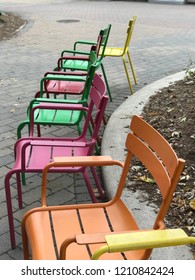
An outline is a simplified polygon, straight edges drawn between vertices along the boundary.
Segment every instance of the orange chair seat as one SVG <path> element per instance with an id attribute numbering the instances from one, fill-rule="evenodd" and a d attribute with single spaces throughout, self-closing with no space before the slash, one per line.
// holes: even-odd
<path id="1" fill-rule="evenodd" d="M 25 225 L 29 240 L 32 247 L 32 259 L 43 259 L 48 260 L 58 259 L 60 247 L 63 241 L 77 234 L 83 233 L 88 234 L 110 233 L 113 231 L 122 232 L 124 231 L 139 230 L 131 214 L 120 199 L 115 203 L 104 207 L 96 207 L 90 208 L 85 205 L 84 207 L 80 206 L 72 208 L 69 206 L 64 206 L 58 209 L 54 209 L 50 211 L 37 211 L 30 215 L 26 220 L 26 225 Z M 67 249 L 66 259 L 73 260 L 80 258 L 86 260 L 91 258 L 91 255 L 96 249 L 100 247 L 100 244 L 94 244 L 86 246 L 84 245 L 79 245 L 75 243 L 71 243 Z M 125 255 L 120 253 L 108 254 L 104 254 L 101 259 L 119 259 L 117 260 L 131 259 L 135 259 L 135 252 L 125 252 Z M 145 250 L 135 251 L 139 256 Z"/>

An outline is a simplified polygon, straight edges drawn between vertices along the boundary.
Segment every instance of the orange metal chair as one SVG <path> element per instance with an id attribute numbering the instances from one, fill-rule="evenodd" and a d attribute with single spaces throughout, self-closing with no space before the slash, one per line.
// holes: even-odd
<path id="1" fill-rule="evenodd" d="M 24 259 L 30 259 L 29 246 L 31 250 L 32 259 L 69 259 L 73 260 L 92 259 L 116 259 L 120 260 L 127 259 L 148 259 L 152 252 L 152 248 L 178 245 L 190 243 L 195 243 L 195 238 L 189 237 L 180 229 L 165 229 L 164 219 L 169 207 L 174 192 L 184 166 L 185 161 L 177 157 L 174 151 L 167 141 L 151 126 L 138 116 L 133 116 L 130 128 L 132 132 L 127 135 L 126 144 L 127 154 L 124 163 L 117 160 L 113 160 L 110 156 L 101 156 L 54 158 L 54 161 L 46 166 L 43 171 L 42 192 L 42 207 L 32 209 L 25 214 L 22 221 L 22 235 L 23 241 Z M 108 202 L 93 204 L 68 205 L 58 206 L 46 206 L 46 192 L 47 172 L 52 168 L 62 168 L 70 166 L 74 167 L 79 166 L 103 166 L 105 165 L 111 166 L 116 165 L 122 167 L 122 171 L 117 190 L 115 196 Z M 162 202 L 152 226 L 147 229 L 139 228 L 133 216 L 122 200 L 121 195 L 122 194 L 128 172 L 134 156 L 141 161 L 150 172 L 156 183 L 155 187 L 159 189 L 162 197 Z"/>
<path id="2" fill-rule="evenodd" d="M 122 57 L 122 59 L 126 74 L 129 86 L 131 93 L 133 93 L 133 90 L 131 82 L 130 77 L 128 70 L 127 64 L 125 59 L 127 54 L 129 65 L 130 63 L 131 72 L 132 72 L 135 84 L 137 84 L 137 81 L 133 66 L 132 61 L 130 55 L 129 46 L 134 28 L 135 23 L 136 19 L 136 16 L 133 16 L 129 23 L 127 30 L 127 34 L 125 42 L 124 47 L 112 47 L 106 46 L 106 48 L 104 52 L 104 57 Z M 101 49 L 100 52 L 101 54 Z"/>

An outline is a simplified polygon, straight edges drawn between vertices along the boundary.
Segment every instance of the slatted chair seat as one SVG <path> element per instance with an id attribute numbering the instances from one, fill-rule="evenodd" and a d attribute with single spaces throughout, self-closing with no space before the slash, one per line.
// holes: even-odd
<path id="1" fill-rule="evenodd" d="M 83 154 L 87 155 L 94 143 L 88 143 L 87 139 L 83 137 L 82 139 L 75 139 L 74 141 L 68 140 L 65 138 L 58 139 L 56 138 L 50 138 L 50 139 L 42 137 L 39 137 L 31 139 L 22 138 L 17 142 L 17 146 L 14 148 L 17 150 L 17 154 L 22 154 L 25 149 L 25 155 L 24 153 L 25 161 L 25 173 L 32 172 L 32 170 L 35 172 L 42 172 L 44 166 L 49 162 L 55 157 L 60 156 L 79 156 Z M 22 161 L 17 161 L 13 168 L 15 170 L 17 169 L 21 170 Z M 71 169 L 73 173 L 83 169 L 82 167 L 76 167 Z M 59 172 L 61 168 L 57 169 L 54 169 L 55 172 Z M 70 170 L 71 168 L 64 168 L 64 171 Z"/>
<path id="2" fill-rule="evenodd" d="M 87 61 L 83 61 L 77 60 L 78 61 L 70 60 L 66 60 L 63 65 L 63 69 L 64 67 L 67 71 L 68 69 L 71 70 L 74 68 L 75 69 L 79 69 L 81 71 L 86 71 L 86 70 L 88 67 L 88 63 Z M 83 60 L 86 57 L 82 57 Z"/>
<path id="3" fill-rule="evenodd" d="M 124 50 L 123 48 L 113 47 L 107 47 L 104 53 L 104 56 L 121 56 L 123 54 Z"/>
<path id="4" fill-rule="evenodd" d="M 96 234 L 102 240 L 105 234 L 112 234 L 113 231 L 122 232 L 137 230 L 139 230 L 128 210 L 121 200 L 113 205 L 103 207 L 95 207 L 91 208 L 80 205 L 78 205 L 78 209 L 69 207 L 64 207 L 58 211 L 53 210 L 46 212 L 41 211 L 33 213 L 26 221 L 26 229 L 29 239 L 33 241 L 33 246 L 40 249 L 39 250 L 38 254 L 33 255 L 33 259 L 38 259 L 51 260 L 60 258 L 59 251 L 60 253 L 60 247 L 64 240 L 67 240 L 75 235 L 83 234 Z M 71 260 L 78 259 L 78 258 L 87 260 L 90 259 L 95 250 L 104 244 L 104 242 L 96 244 L 89 244 L 88 246 L 72 243 L 68 248 L 66 252 L 66 259 Z M 127 252 L 124 254 L 119 253 L 103 255 L 101 259 L 119 259 L 117 260 L 131 259 L 135 259 L 135 253 Z M 144 249 L 138 253 L 139 257 L 144 253 Z M 43 236 L 37 235 L 37 228 L 42 235 Z M 67 229 L 62 232 L 61 228 Z M 44 236 L 46 232 L 47 236 Z"/>
<path id="5" fill-rule="evenodd" d="M 45 88 L 46 93 L 51 92 L 58 95 L 61 94 L 63 94 L 68 95 L 66 94 L 73 95 L 81 95 L 83 92 L 85 84 L 85 82 L 77 82 L 73 83 L 72 81 L 64 81 L 66 80 L 56 81 L 55 78 L 54 74 L 63 75 L 65 74 L 60 72 L 56 73 L 52 72 L 50 73 L 52 74 L 48 73 L 44 76 L 46 77 L 49 75 L 53 75 L 54 80 L 48 80 L 46 85 Z"/>

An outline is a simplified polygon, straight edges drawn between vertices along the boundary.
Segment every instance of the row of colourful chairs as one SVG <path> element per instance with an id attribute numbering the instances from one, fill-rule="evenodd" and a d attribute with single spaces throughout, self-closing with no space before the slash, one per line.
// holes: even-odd
<path id="1" fill-rule="evenodd" d="M 65 56 L 70 50 L 63 51 L 61 57 L 58 61 L 58 67 L 53 71 L 46 73 L 40 84 L 40 90 L 30 104 L 27 111 L 27 119 L 19 125 L 17 132 L 19 139 L 16 143 L 14 148 L 16 160 L 13 169 L 5 176 L 5 183 L 12 248 L 16 247 L 15 240 L 12 207 L 10 187 L 10 177 L 16 173 L 19 207 L 22 207 L 22 191 L 20 177 L 21 173 L 34 172 L 42 172 L 42 193 L 41 198 L 42 206 L 28 211 L 22 219 L 22 235 L 24 255 L 24 259 L 116 259 L 120 260 L 133 259 L 148 259 L 151 255 L 153 248 L 195 243 L 195 238 L 187 236 L 182 229 L 165 229 L 165 217 L 185 163 L 183 159 L 178 158 L 171 146 L 155 129 L 138 116 L 133 116 L 131 121 L 130 128 L 126 141 L 126 158 L 124 162 L 113 159 L 109 156 L 94 155 L 94 150 L 98 140 L 99 128 L 104 119 L 104 114 L 108 99 L 106 95 L 106 88 L 111 100 L 108 83 L 102 63 L 103 58 L 106 54 L 106 44 L 101 43 L 108 39 L 111 26 L 106 29 L 100 32 L 96 44 L 87 41 L 87 44 L 92 44 L 91 52 L 86 53 L 76 50 L 77 41 L 72 52 L 73 56 Z M 146 229 L 140 228 L 133 215 L 124 202 L 122 196 L 130 166 L 134 164 L 134 157 L 141 162 L 150 173 L 155 182 L 154 186 L 161 195 L 162 200 L 152 225 Z M 47 172 L 82 172 L 89 193 L 93 202 L 97 202 L 88 174 L 87 168 L 91 170 L 102 202 L 86 204 L 47 206 Z M 105 194 L 94 167 L 115 166 L 120 166 L 122 170 L 115 196 L 110 201 L 105 201 Z M 40 125 L 50 125 L 55 124 L 68 126 L 77 125 L 78 134 L 75 138 L 46 137 L 42 136 Z M 29 136 L 23 138 L 21 132 L 27 124 L 29 131 Z M 67 98 L 70 92 L 77 97 L 74 101 Z M 105 80 L 96 71 L 100 66 Z M 34 136 L 34 128 L 37 124 L 38 136 Z M 50 94 L 54 94 L 54 98 L 50 98 Z M 84 94 L 84 98 L 77 99 Z M 57 98 L 63 95 L 63 99 Z M 84 45 L 86 41 L 81 41 Z M 130 58 L 130 54 L 126 53 Z"/>
<path id="2" fill-rule="evenodd" d="M 128 25 L 126 39 L 123 47 L 111 47 L 107 46 L 108 39 L 110 34 L 111 27 L 110 23 L 107 28 L 100 31 L 97 37 L 97 41 L 78 40 L 74 43 L 73 50 L 65 50 L 61 52 L 61 57 L 58 61 L 58 65 L 55 71 L 45 73 L 44 77 L 41 81 L 40 90 L 36 95 L 36 100 L 31 101 L 30 108 L 35 105 L 34 104 L 39 102 L 38 97 L 43 99 L 45 93 L 47 98 L 50 94 L 55 94 L 55 99 L 58 94 L 66 94 L 81 95 L 80 102 L 85 105 L 89 94 L 89 88 L 93 79 L 93 77 L 97 69 L 101 68 L 106 85 L 110 101 L 112 101 L 112 97 L 109 85 L 103 63 L 103 57 L 122 57 L 122 59 L 130 90 L 133 94 L 133 90 L 126 60 L 126 55 L 132 72 L 135 84 L 137 84 L 137 81 L 132 62 L 129 49 L 129 46 L 136 20 L 136 16 L 133 16 L 130 20 Z M 69 116 L 67 120 L 61 117 L 62 112 L 58 112 L 57 116 L 51 113 L 50 116 L 43 114 L 36 116 L 35 124 L 45 124 L 70 125 L 73 123 L 79 128 L 80 119 L 77 114 L 73 116 L 70 124 Z M 18 126 L 17 133 L 19 139 L 21 136 L 21 131 L 25 125 L 29 124 L 29 114 L 30 110 L 28 109 L 27 113 L 28 117 Z M 96 46 L 95 53 L 91 50 L 91 52 L 82 51 L 77 47 L 81 45 L 87 45 Z M 62 69 L 71 71 L 71 79 L 70 76 L 70 72 L 61 72 Z M 74 70 L 76 77 L 72 76 Z M 95 64 L 94 62 L 97 57 L 97 61 Z M 67 56 L 67 54 L 71 54 L 71 56 Z M 83 71 L 80 73 L 77 71 Z"/>
<path id="3" fill-rule="evenodd" d="M 59 143 L 54 145 L 55 139 L 39 138 L 34 142 L 35 138 L 35 133 L 34 126 L 37 125 L 37 137 L 41 137 L 41 128 L 43 125 L 76 126 L 78 131 L 79 137 L 74 139 L 62 140 L 76 143 L 86 142 L 87 126 L 90 131 L 91 138 L 88 141 L 88 148 L 83 151 L 84 147 L 70 148 L 74 144 L 69 144 L 65 151 L 75 156 L 79 154 L 86 155 L 92 154 L 94 143 L 97 154 L 99 152 L 98 141 L 99 140 L 98 131 L 101 123 L 102 113 L 105 109 L 105 105 L 101 105 L 100 99 L 104 99 L 105 91 L 105 85 L 111 102 L 112 98 L 108 82 L 102 61 L 104 57 L 112 55 L 115 56 L 122 56 L 129 83 L 130 83 L 127 70 L 125 63 L 125 55 L 129 55 L 128 56 L 135 82 L 136 80 L 132 65 L 128 48 L 136 18 L 134 16 L 129 22 L 127 32 L 127 36 L 124 48 L 119 48 L 107 47 L 107 44 L 111 29 L 111 25 L 99 32 L 96 42 L 81 40 L 75 42 L 72 50 L 66 50 L 62 51 L 61 56 L 58 60 L 56 68 L 52 71 L 46 72 L 40 83 L 40 90 L 35 94 L 35 98 L 32 99 L 27 109 L 27 118 L 18 125 L 17 132 L 18 141 L 16 143 L 14 148 L 15 156 L 15 163 L 13 167 L 7 174 L 5 178 L 5 184 L 9 222 L 12 247 L 15 247 L 15 241 L 12 208 L 10 186 L 10 178 L 16 173 L 18 196 L 18 201 L 19 207 L 22 207 L 22 193 L 20 175 L 22 176 L 22 184 L 26 185 L 25 173 L 30 172 L 41 172 L 45 162 L 50 161 L 54 155 L 64 155 L 62 152 L 63 147 L 62 142 L 59 148 Z M 94 194 L 86 171 L 81 168 L 87 186 L 92 200 L 95 203 L 97 200 Z M 92 168 L 92 172 L 100 193 L 100 197 L 103 198 L 104 194 L 94 168 Z M 88 117 L 92 112 L 91 108 L 96 106 L 97 111 L 101 109 L 98 113 L 99 118 L 91 119 Z M 79 50 L 77 45 L 89 45 L 91 47 L 89 52 Z M 101 67 L 105 83 L 96 71 Z M 99 95 L 100 100 L 94 100 L 94 92 Z M 27 126 L 28 130 L 28 137 L 24 137 L 24 131 Z M 81 129 L 81 123 L 85 116 L 85 123 Z M 74 170 L 70 168 L 66 172 Z M 39 160 L 40 155 L 43 160 Z M 89 96 L 91 101 L 89 105 Z M 103 116 L 104 123 L 106 122 Z M 88 107 L 89 112 L 86 111 Z M 49 152 L 51 148 L 52 152 Z"/>
<path id="4" fill-rule="evenodd" d="M 97 71 L 100 67 L 102 63 L 103 56 L 99 56 L 100 48 L 104 50 L 106 47 L 110 32 L 111 26 L 112 25 L 108 25 L 108 27 L 100 31 L 98 35 L 97 40 L 91 48 L 91 50 L 89 53 L 77 51 L 77 56 L 73 51 L 73 55 L 65 56 L 66 50 L 62 52 L 61 57 L 58 59 L 57 66 L 54 70 L 46 73 L 40 83 L 40 90 L 35 94 L 36 99 L 32 100 L 28 109 L 27 110 L 27 119 L 22 122 L 18 127 L 17 132 L 18 138 L 20 138 L 22 129 L 29 123 L 29 116 L 30 110 L 34 105 L 44 101 L 48 103 L 48 97 L 52 103 L 57 101 L 51 98 L 51 94 L 55 98 L 63 96 L 63 102 L 70 103 L 74 102 L 86 105 L 89 96 L 90 88 L 92 84 L 94 76 Z M 70 118 L 69 114 L 65 119 L 63 112 L 58 112 L 54 117 L 54 113 L 43 112 L 37 116 L 36 115 L 35 124 L 60 125 L 77 125 L 78 131 L 80 130 L 79 125 L 81 118 L 78 113 L 73 115 L 70 122 Z M 76 96 L 76 101 L 72 101 L 71 97 Z M 107 89 L 108 92 L 108 86 Z"/>
<path id="5" fill-rule="evenodd" d="M 126 155 L 124 162 L 112 159 L 110 156 L 98 156 L 92 155 L 82 156 L 78 155 L 67 157 L 58 156 L 54 157 L 53 161 L 45 166 L 42 176 L 42 194 L 41 196 L 42 206 L 37 208 L 32 209 L 25 214 L 22 221 L 22 237 L 23 243 L 24 259 L 49 260 L 63 259 L 70 260 L 94 260 L 98 259 L 105 260 L 132 260 L 149 259 L 154 248 L 158 248 L 195 243 L 195 237 L 189 237 L 181 228 L 166 229 L 165 220 L 170 204 L 185 163 L 183 159 L 178 158 L 175 152 L 171 146 L 161 134 L 139 116 L 133 116 L 130 125 L 130 131 L 127 136 L 125 145 Z M 62 168 L 76 168 L 80 167 L 85 168 L 94 168 L 97 166 L 103 168 L 111 168 L 118 165 L 122 170 L 115 195 L 109 201 L 89 204 L 63 205 L 47 206 L 47 180 L 48 172 Z M 129 176 L 129 171 L 132 166 L 137 164 L 137 160 L 143 164 L 156 183 L 152 185 L 161 196 L 161 203 L 155 213 L 153 220 L 150 221 L 150 225 L 141 226 L 123 200 L 123 193 L 127 176 Z M 127 54 L 135 82 L 137 83 L 128 48 L 132 32 L 136 17 L 134 17 L 129 26 L 127 32 L 127 38 L 124 49 L 120 48 L 106 48 L 102 53 L 106 56 L 122 56 L 123 62 L 129 85 L 130 91 L 133 92 L 125 60 Z M 75 42 L 74 51 L 76 51 L 77 44 L 90 44 L 94 42 L 86 41 Z M 106 79 L 102 62 L 101 64 L 104 78 L 107 86 L 107 90 L 111 99 L 108 83 Z M 140 219 L 144 219 L 144 211 L 141 211 L 141 215 Z M 115 172 L 113 168 L 110 173 Z M 127 199 L 132 199 L 131 196 Z"/>
<path id="6" fill-rule="evenodd" d="M 60 156 L 69 156 L 73 157 L 78 156 L 88 156 L 94 154 L 94 149 L 98 146 L 99 130 L 103 120 L 108 98 L 106 95 L 106 85 L 100 74 L 97 73 L 102 61 L 99 56 L 99 49 L 105 48 L 107 43 L 110 31 L 111 25 L 108 25 L 108 27 L 100 31 L 96 44 L 92 46 L 89 54 L 81 55 L 61 56 L 58 60 L 57 67 L 52 71 L 46 73 L 40 82 L 40 88 L 31 101 L 27 109 L 27 118 L 18 125 L 17 132 L 18 139 L 14 145 L 15 162 L 13 168 L 5 175 L 5 186 L 11 242 L 12 249 L 16 246 L 15 239 L 10 180 L 15 173 L 17 186 L 18 200 L 18 205 L 22 209 L 22 185 L 26 184 L 25 173 L 41 173 L 44 167 L 48 162 L 52 162 L 55 157 Z M 65 127 L 70 126 L 77 126 L 77 132 L 74 137 L 54 137 L 42 135 L 42 125 L 47 125 L 51 126 L 56 125 Z M 71 167 L 50 169 L 51 172 L 82 173 L 92 202 L 98 202 L 86 167 L 81 167 L 75 168 Z M 90 169 L 101 199 L 105 199 L 104 191 L 102 187 L 94 167 Z M 74 70 L 67 66 L 66 63 L 76 65 Z M 24 135 L 25 128 L 27 128 L 28 136 Z M 86 69 L 81 67 L 86 64 Z M 37 128 L 37 134 L 35 131 L 35 125 Z"/>
<path id="7" fill-rule="evenodd" d="M 127 28 L 125 41 L 123 46 L 109 46 L 103 47 L 101 46 L 99 50 L 99 59 L 101 62 L 101 68 L 107 88 L 108 93 L 111 101 L 113 99 L 112 98 L 110 89 L 106 75 L 106 72 L 104 68 L 103 59 L 105 57 L 120 58 L 121 56 L 129 87 L 131 93 L 133 93 L 133 89 L 128 68 L 129 68 L 130 66 L 130 70 L 133 76 L 134 82 L 137 85 L 137 81 L 131 57 L 129 48 L 137 17 L 133 16 L 130 20 Z M 74 43 L 73 50 L 64 50 L 61 55 L 64 56 L 64 54 L 69 53 L 76 55 L 77 54 L 82 54 L 86 55 L 87 53 L 83 51 L 78 50 L 81 45 L 92 45 L 96 44 L 96 42 L 87 40 L 79 40 Z M 78 66 L 82 70 L 86 70 L 87 66 L 86 62 L 83 64 L 79 63 L 79 66 L 78 64 L 68 60 L 69 61 L 64 61 L 61 63 L 61 67 L 64 67 L 69 69 L 72 70 L 78 69 Z M 128 62 L 129 63 L 129 67 L 127 66 Z"/>

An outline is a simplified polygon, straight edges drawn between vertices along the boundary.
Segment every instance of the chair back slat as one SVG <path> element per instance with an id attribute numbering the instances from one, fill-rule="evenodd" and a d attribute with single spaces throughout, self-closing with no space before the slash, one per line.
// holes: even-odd
<path id="1" fill-rule="evenodd" d="M 182 159 L 178 158 L 174 151 L 170 145 L 163 136 L 150 125 L 146 122 L 139 116 L 133 116 L 130 127 L 132 131 L 127 137 L 126 144 L 127 151 L 127 155 L 123 172 L 121 179 L 121 184 L 119 194 L 121 194 L 124 182 L 127 175 L 127 171 L 129 167 L 132 157 L 136 157 L 146 168 L 149 172 L 153 178 L 155 182 L 154 189 L 156 185 L 160 191 L 162 198 L 161 204 L 157 215 L 154 224 L 154 229 L 158 228 L 162 224 L 171 202 L 173 194 L 175 190 L 181 174 L 184 167 L 185 161 Z"/>
<path id="2" fill-rule="evenodd" d="M 98 135 L 101 123 L 104 116 L 106 106 L 108 101 L 108 97 L 106 95 L 106 86 L 101 77 L 97 74 L 95 74 L 93 82 L 90 90 L 89 103 L 89 109 L 85 122 L 83 130 L 86 134 L 86 130 L 87 131 L 89 126 L 92 125 L 91 128 L 92 130 L 91 137 L 93 140 L 97 140 Z"/>
<path id="3" fill-rule="evenodd" d="M 166 196 L 167 192 L 169 189 L 171 182 L 169 175 L 165 167 L 154 152 L 150 149 L 150 147 L 133 134 L 129 134 L 127 138 L 127 141 L 126 146 L 129 151 L 141 161 L 151 174 L 154 180 L 157 184 L 164 198 Z"/>
<path id="4" fill-rule="evenodd" d="M 137 120 L 131 123 L 130 128 L 135 135 L 140 138 L 144 141 L 156 152 L 163 163 L 165 165 L 170 176 L 171 177 L 174 175 L 175 171 L 175 167 L 176 167 L 178 163 L 178 159 L 176 154 L 172 148 L 159 132 L 155 130 L 152 126 L 147 123 L 140 118 L 134 116 L 134 120 Z"/>
<path id="5" fill-rule="evenodd" d="M 108 27 L 103 30 L 100 31 L 100 34 L 102 38 L 101 37 L 101 41 L 98 50 L 99 48 L 99 57 L 98 61 L 101 62 L 104 56 L 104 54 L 107 44 L 108 41 L 111 28 L 111 24 L 109 24 Z"/>
<path id="6" fill-rule="evenodd" d="M 127 30 L 127 35 L 123 51 L 124 54 L 127 53 L 129 46 L 132 35 L 134 28 L 136 20 L 136 16 L 133 16 L 131 20 L 130 19 L 129 24 Z"/>

